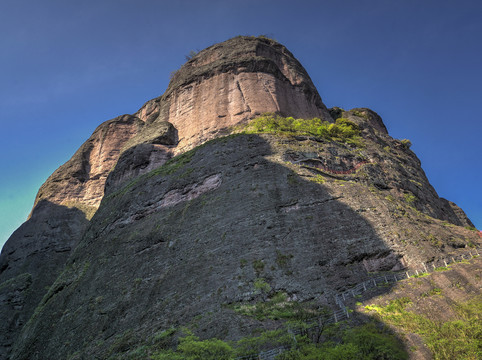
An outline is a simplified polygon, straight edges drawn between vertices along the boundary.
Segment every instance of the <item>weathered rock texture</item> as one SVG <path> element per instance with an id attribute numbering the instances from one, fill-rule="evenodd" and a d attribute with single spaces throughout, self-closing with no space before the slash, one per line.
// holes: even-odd
<path id="1" fill-rule="evenodd" d="M 173 77 L 163 96 L 149 101 L 135 114 L 122 116 L 102 124 L 68 162 L 55 171 L 39 191 L 30 219 L 13 234 L 0 255 L 0 319 L 5 326 L 0 331 L 0 358 L 25 359 L 58 359 L 76 354 L 82 358 L 102 358 L 119 356 L 126 351 L 117 341 L 126 338 L 127 349 L 142 345 L 149 337 L 169 327 L 194 324 L 203 337 L 215 336 L 236 339 L 266 324 L 237 315 L 224 305 L 247 301 L 259 301 L 281 290 L 294 299 L 330 306 L 335 292 L 357 283 L 366 271 L 394 271 L 442 256 L 479 241 L 476 233 L 463 227 L 472 225 L 461 209 L 437 195 L 427 179 L 415 154 L 402 142 L 391 138 L 377 113 L 364 108 L 347 111 L 338 108 L 326 109 L 305 70 L 285 47 L 267 38 L 239 37 L 208 48 L 189 60 Z M 301 118 L 317 116 L 329 121 L 343 116 L 359 125 L 362 137 L 360 146 L 302 136 L 227 134 L 239 131 L 249 120 L 266 111 Z M 270 286 L 269 294 L 260 292 L 253 284 L 262 277 Z"/>
<path id="2" fill-rule="evenodd" d="M 15 231 L 8 242 L 4 245 L 0 259 L 0 325 L 0 358 L 5 360 L 18 333 L 27 322 L 45 293 L 60 273 L 68 257 L 79 241 L 89 222 L 85 217 L 84 213 L 77 209 L 57 205 L 42 199 L 37 205 L 31 216 L 20 228 Z"/>
<path id="3" fill-rule="evenodd" d="M 88 215 L 93 215 L 103 196 L 106 178 L 118 160 L 121 150 L 126 142 L 137 134 L 144 124 L 140 119 L 130 115 L 124 115 L 104 123 L 97 128 L 92 135 L 79 149 L 70 160 L 55 171 L 40 188 L 36 198 L 34 207 L 40 201 L 45 200 L 55 204 L 76 207 L 85 208 Z"/>
<path id="4" fill-rule="evenodd" d="M 222 43 L 214 45 L 200 52 L 179 69 L 173 76 L 170 85 L 163 95 L 146 103 L 135 115 L 147 122 L 168 121 L 173 124 L 179 133 L 179 142 L 176 152 L 184 151 L 222 134 L 228 128 L 266 112 L 279 113 L 286 116 L 295 116 L 305 118 L 318 117 L 331 120 L 330 116 L 310 78 L 302 66 L 285 47 L 269 39 L 249 37 L 237 37 Z"/>
<path id="5" fill-rule="evenodd" d="M 392 162 L 405 160 L 415 180 L 427 184 L 412 152 L 404 148 L 397 149 L 398 140 L 385 139 L 392 152 L 384 156 L 391 162 L 377 164 L 380 146 L 367 140 L 367 147 L 361 149 L 330 142 L 321 143 L 307 138 L 287 138 L 270 135 L 238 135 L 215 141 L 188 153 L 110 193 L 103 201 L 82 241 L 67 263 L 66 270 L 56 281 L 40 305 L 41 310 L 23 330 L 22 338 L 14 352 L 14 359 L 35 358 L 37 352 L 48 358 L 65 358 L 79 350 L 85 358 L 108 358 L 115 347 L 116 335 L 127 333 L 132 347 L 140 346 L 156 333 L 172 326 L 195 324 L 198 332 L 206 337 L 214 336 L 235 339 L 265 325 L 236 314 L 225 305 L 241 302 L 257 302 L 265 296 L 253 284 L 262 277 L 271 287 L 270 295 L 282 290 L 298 301 L 313 300 L 320 304 L 330 305 L 334 293 L 358 283 L 370 271 L 398 270 L 439 257 L 478 239 L 476 233 L 459 226 L 444 226 L 442 221 L 425 214 L 433 209 L 420 200 L 408 203 L 403 191 L 412 182 L 396 176 L 398 170 L 391 169 Z M 304 163 L 315 159 L 323 162 L 332 170 L 347 168 L 360 159 L 369 161 L 350 175 L 338 175 Z"/>

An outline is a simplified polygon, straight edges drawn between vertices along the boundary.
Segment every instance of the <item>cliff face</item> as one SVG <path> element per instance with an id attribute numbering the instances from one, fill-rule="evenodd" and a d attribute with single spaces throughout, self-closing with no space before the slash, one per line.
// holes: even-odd
<path id="1" fill-rule="evenodd" d="M 84 358 L 105 358 L 122 352 L 116 345 L 116 335 L 129 333 L 131 345 L 138 345 L 158 331 L 198 320 L 198 330 L 205 336 L 237 338 L 265 325 L 234 314 L 227 305 L 258 300 L 281 291 L 297 301 L 313 300 L 329 307 L 334 293 L 355 283 L 368 271 L 396 270 L 425 262 L 479 241 L 476 233 L 463 227 L 473 225 L 457 205 L 439 197 L 427 179 L 415 154 L 403 143 L 390 137 L 379 115 L 368 109 L 326 109 L 305 70 L 285 47 L 267 38 L 238 37 L 202 50 L 175 73 L 164 95 L 149 101 L 135 115 L 124 115 L 102 124 L 65 165 L 53 173 L 39 191 L 30 219 L 13 234 L 0 255 L 0 318 L 7 327 L 0 335 L 0 358 L 7 357 L 13 346 L 12 359 L 66 358 L 80 352 Z M 341 117 L 357 125 L 360 137 L 355 143 L 290 133 L 244 133 L 249 121 L 266 111 L 299 118 L 317 117 L 331 122 Z M 270 286 L 268 294 L 259 292 L 254 285 L 260 278 Z"/>
<path id="2" fill-rule="evenodd" d="M 170 121 L 179 132 L 179 143 L 175 152 L 182 152 L 226 132 L 227 128 L 266 112 L 274 112 L 289 116 L 296 116 L 305 118 L 316 117 L 332 120 L 310 78 L 302 66 L 285 47 L 269 39 L 245 37 L 237 37 L 222 43 L 214 45 L 200 52 L 173 74 L 169 87 L 161 97 L 147 102 L 135 115 L 149 123 L 159 121 Z"/>
<path id="3" fill-rule="evenodd" d="M 71 250 L 75 247 L 104 196 L 104 189 L 108 176 L 118 162 L 118 171 L 110 176 L 108 183 L 111 190 L 163 164 L 175 154 L 180 153 L 227 132 L 230 127 L 265 112 L 274 112 L 307 117 L 318 116 L 331 119 L 306 71 L 285 47 L 268 39 L 245 37 L 237 37 L 202 51 L 177 71 L 164 95 L 148 102 L 134 115 L 123 115 L 100 125 L 69 161 L 54 172 L 40 188 L 29 220 L 10 237 L 0 256 L 0 284 L 18 277 L 29 279 L 29 284 L 37 284 L 34 291 L 27 291 L 24 285 L 4 287 L 0 290 L 7 292 L 3 297 L 0 313 L 9 330 L 0 335 L 0 357 L 4 357 L 11 347 L 19 329 L 31 315 L 48 287 L 60 272 Z"/>

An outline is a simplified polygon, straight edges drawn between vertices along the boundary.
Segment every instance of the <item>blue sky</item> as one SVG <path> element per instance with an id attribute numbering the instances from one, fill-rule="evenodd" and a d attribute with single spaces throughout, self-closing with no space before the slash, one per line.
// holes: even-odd
<path id="1" fill-rule="evenodd" d="M 265 1 L 219 1 L 89 0 L 79 1 L 61 0 L 2 0 L 0 4 L 0 167 L 0 246 L 27 217 L 39 187 L 55 169 L 68 160 L 100 123 L 121 114 L 134 112 L 146 101 L 163 93 L 167 86 L 170 72 L 180 68 L 190 50 L 198 50 L 237 35 L 268 35 L 283 43 L 303 64 L 328 107 L 369 107 L 380 114 L 393 137 L 410 139 L 428 177 L 438 193 L 462 207 L 478 228 L 482 228 L 481 102 L 482 98 L 482 1 L 385 0 Z"/>

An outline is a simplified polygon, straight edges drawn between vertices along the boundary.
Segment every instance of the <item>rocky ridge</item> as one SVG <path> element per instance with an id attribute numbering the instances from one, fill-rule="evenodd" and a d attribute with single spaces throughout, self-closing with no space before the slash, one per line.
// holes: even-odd
<path id="1" fill-rule="evenodd" d="M 39 190 L 31 218 L 11 236 L 0 256 L 0 316 L 9 329 L 0 337 L 0 357 L 13 351 L 13 359 L 62 358 L 80 352 L 86 357 L 106 358 L 114 353 L 115 334 L 134 333 L 131 344 L 139 344 L 157 331 L 201 318 L 197 325 L 204 337 L 238 338 L 263 325 L 241 317 L 222 305 L 257 301 L 280 290 L 298 301 L 314 300 L 329 307 L 334 292 L 356 283 L 363 272 L 399 269 L 433 259 L 479 241 L 475 232 L 465 228 L 473 226 L 460 208 L 437 195 L 420 166 L 420 162 L 406 144 L 390 137 L 379 115 L 368 109 L 326 109 L 305 70 L 285 47 L 267 38 L 238 37 L 205 49 L 186 63 L 173 77 L 165 94 L 146 103 L 135 115 L 125 115 L 102 124 L 69 161 L 54 173 Z M 361 146 L 303 135 L 283 134 L 246 134 L 243 127 L 265 111 L 300 118 L 318 117 L 331 122 L 340 117 L 350 120 L 360 128 Z M 252 288 L 259 278 L 270 284 L 268 295 Z M 201 316 L 211 312 L 211 319 Z"/>

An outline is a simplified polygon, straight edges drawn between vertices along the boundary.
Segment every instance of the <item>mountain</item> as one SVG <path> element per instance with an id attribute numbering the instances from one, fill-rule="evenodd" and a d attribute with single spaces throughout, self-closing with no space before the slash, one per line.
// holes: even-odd
<path id="1" fill-rule="evenodd" d="M 287 303 L 331 308 L 335 294 L 364 280 L 371 272 L 408 270 L 477 246 L 481 242 L 468 217 L 454 203 L 439 197 L 427 179 L 408 140 L 391 139 L 381 118 L 371 109 L 327 109 L 304 68 L 283 45 L 265 37 L 236 37 L 198 52 L 176 72 L 164 94 L 145 103 L 135 114 L 119 116 L 100 125 L 69 161 L 56 170 L 39 189 L 30 218 L 7 240 L 0 257 L 0 318 L 3 324 L 0 339 L 0 358 L 23 359 L 65 359 L 119 358 L 168 330 L 187 327 L 203 338 L 240 339 L 260 329 L 274 329 L 278 322 L 257 320 L 233 310 L 242 305 L 268 301 L 278 294 L 285 294 Z"/>

